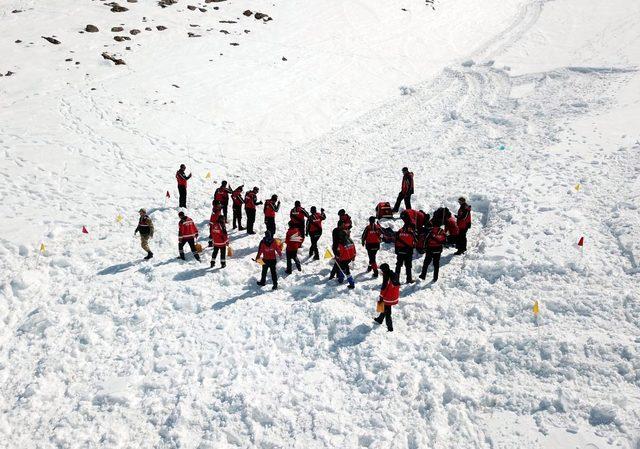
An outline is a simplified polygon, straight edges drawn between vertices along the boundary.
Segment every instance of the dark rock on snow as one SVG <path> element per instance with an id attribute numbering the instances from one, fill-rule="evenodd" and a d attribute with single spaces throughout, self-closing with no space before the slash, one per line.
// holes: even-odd
<path id="1" fill-rule="evenodd" d="M 89 24 L 87 26 L 86 24 L 85 30 L 86 32 L 93 33 L 98 32 L 99 30 L 95 25 Z"/>

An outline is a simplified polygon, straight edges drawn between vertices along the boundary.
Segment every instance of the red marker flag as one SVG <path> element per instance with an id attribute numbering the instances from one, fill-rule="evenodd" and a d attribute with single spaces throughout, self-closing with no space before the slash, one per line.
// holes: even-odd
<path id="1" fill-rule="evenodd" d="M 170 198 L 170 194 L 168 190 L 166 193 L 166 198 Z"/>
<path id="2" fill-rule="evenodd" d="M 87 234 L 88 234 L 88 231 L 84 225 L 82 228 L 82 233 Z"/>
<path id="3" fill-rule="evenodd" d="M 584 237 L 580 237 L 578 244 L 578 246 L 583 247 L 584 243 Z"/>

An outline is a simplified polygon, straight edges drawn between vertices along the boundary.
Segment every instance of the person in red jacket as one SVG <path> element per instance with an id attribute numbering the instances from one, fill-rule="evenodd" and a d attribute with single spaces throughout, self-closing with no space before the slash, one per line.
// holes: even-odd
<path id="1" fill-rule="evenodd" d="M 314 260 L 319 260 L 320 257 L 317 244 L 322 234 L 322 223 L 326 218 L 325 211 L 321 207 L 321 212 L 317 212 L 316 206 L 312 206 L 310 209 L 310 213 L 306 227 L 306 235 L 310 237 L 311 245 L 309 252 L 309 257 L 313 257 Z"/>
<path id="2" fill-rule="evenodd" d="M 419 210 L 416 214 L 416 231 L 419 232 L 425 228 L 428 224 L 428 222 L 430 218 L 429 214 L 425 213 L 423 210 Z"/>
<path id="3" fill-rule="evenodd" d="M 240 231 L 244 230 L 241 223 L 242 219 L 242 205 L 244 204 L 244 200 L 242 196 L 243 190 L 244 185 L 242 185 L 233 190 L 231 194 L 232 206 L 232 215 L 233 229 L 239 229 Z"/>
<path id="4" fill-rule="evenodd" d="M 265 201 L 264 208 L 264 212 L 266 229 L 270 232 L 272 236 L 275 236 L 276 229 L 276 225 L 275 220 L 276 214 L 279 210 L 280 206 L 280 201 L 278 200 L 278 196 L 274 194 L 270 199 Z"/>
<path id="5" fill-rule="evenodd" d="M 446 243 L 453 245 L 457 244 L 459 236 L 459 231 L 456 218 L 449 212 L 445 219 L 445 231 L 447 235 L 446 238 Z"/>
<path id="6" fill-rule="evenodd" d="M 227 186 L 227 181 L 222 180 L 220 187 L 217 188 L 214 193 L 214 199 L 220 201 L 222 208 L 223 214 L 225 218 L 225 221 L 227 221 L 228 209 L 229 196 L 233 191 L 230 186 Z"/>
<path id="7" fill-rule="evenodd" d="M 292 273 L 292 262 L 294 262 L 298 271 L 301 271 L 301 265 L 298 256 L 298 251 L 304 240 L 304 233 L 299 229 L 298 224 L 291 220 L 289 223 L 289 228 L 286 234 L 285 240 L 286 246 L 286 255 L 287 267 L 285 271 L 288 275 Z"/>
<path id="8" fill-rule="evenodd" d="M 385 263 L 380 266 L 383 276 L 383 280 L 379 300 L 384 303 L 384 311 L 376 318 L 373 320 L 378 324 L 382 324 L 383 320 L 385 320 L 388 332 L 393 332 L 393 327 L 391 315 L 392 306 L 397 305 L 399 301 L 400 283 L 396 274 L 391 269 L 388 264 Z"/>
<path id="9" fill-rule="evenodd" d="M 351 218 L 346 212 L 344 209 L 340 209 L 338 213 L 339 217 L 339 223 L 342 223 L 342 229 L 346 232 L 349 237 L 351 232 L 352 227 L 353 227 Z"/>
<path id="10" fill-rule="evenodd" d="M 226 267 L 226 247 L 228 246 L 229 240 L 224 217 L 225 216 L 219 215 L 216 223 L 210 226 L 210 237 L 213 244 L 213 249 L 210 267 L 211 265 L 212 269 L 215 265 L 215 261 L 218 254 L 220 254 L 221 269 Z"/>
<path id="11" fill-rule="evenodd" d="M 309 219 L 310 215 L 301 205 L 301 201 L 295 201 L 294 207 L 290 212 L 290 219 L 294 224 L 294 226 L 298 228 L 303 235 L 305 231 L 305 219 Z"/>
<path id="12" fill-rule="evenodd" d="M 401 214 L 400 216 L 404 223 L 411 223 L 417 230 L 417 225 L 418 211 L 411 209 L 405 209 Z"/>
<path id="13" fill-rule="evenodd" d="M 403 177 L 401 186 L 401 190 L 398 195 L 396 202 L 393 209 L 393 212 L 398 212 L 402 201 L 404 199 L 405 209 L 411 209 L 411 196 L 414 192 L 414 184 L 413 173 L 409 171 L 407 167 L 402 168 Z"/>
<path id="14" fill-rule="evenodd" d="M 361 239 L 362 244 L 367 250 L 369 261 L 367 272 L 373 271 L 373 277 L 378 278 L 378 268 L 376 259 L 376 255 L 380 247 L 382 239 L 382 230 L 380 224 L 376 222 L 376 218 L 372 215 L 369 219 L 369 223 L 365 228 L 362 234 Z"/>
<path id="15" fill-rule="evenodd" d="M 210 236 L 208 246 L 213 248 L 213 241 L 211 237 L 212 233 L 212 226 L 217 223 L 220 216 L 222 216 L 222 208 L 218 200 L 212 200 L 212 212 L 210 217 L 209 224 Z"/>
<path id="16" fill-rule="evenodd" d="M 183 248 L 188 243 L 196 261 L 201 261 L 195 247 L 195 241 L 198 236 L 198 231 L 196 226 L 192 219 L 187 216 L 181 211 L 178 215 L 180 220 L 179 223 L 179 258 L 185 261 L 185 256 Z"/>
<path id="17" fill-rule="evenodd" d="M 446 239 L 445 231 L 440 226 L 433 226 L 427 236 L 425 244 L 425 257 L 420 276 L 419 276 L 422 280 L 426 279 L 427 270 L 432 260 L 434 265 L 433 282 L 437 282 L 438 278 L 441 254 L 443 249 L 443 245 Z"/>
<path id="18" fill-rule="evenodd" d="M 253 189 L 247 192 L 244 200 L 246 216 L 247 216 L 247 234 L 255 234 L 254 227 L 255 220 L 256 214 L 256 206 L 263 204 L 263 202 L 257 200 L 257 195 L 259 191 L 259 187 L 253 187 Z"/>
<path id="19" fill-rule="evenodd" d="M 277 256 L 281 256 L 282 254 L 280 246 L 273 237 L 270 231 L 266 231 L 265 236 L 260 243 L 256 259 L 257 260 L 261 259 L 263 263 L 261 275 L 261 280 L 257 282 L 257 285 L 262 286 L 266 286 L 266 279 L 267 271 L 270 270 L 272 279 L 273 286 L 272 289 L 277 291 L 277 275 L 276 268 Z"/>
<path id="20" fill-rule="evenodd" d="M 176 178 L 178 186 L 179 198 L 179 207 L 187 208 L 186 202 L 187 196 L 187 181 L 191 178 L 192 174 L 186 175 L 186 166 L 183 164 L 181 164 L 179 169 L 176 173 Z"/>
<path id="21" fill-rule="evenodd" d="M 413 252 L 416 245 L 416 236 L 415 229 L 412 223 L 406 222 L 403 227 L 396 232 L 395 239 L 395 251 L 397 259 L 395 272 L 399 279 L 403 264 L 405 268 L 407 283 L 411 283 L 414 282 L 412 278 L 412 266 Z"/>
<path id="22" fill-rule="evenodd" d="M 334 254 L 335 263 L 330 275 L 330 279 L 337 275 L 338 281 L 339 283 L 343 283 L 346 276 L 348 283 L 348 288 L 352 289 L 355 288 L 355 282 L 352 276 L 351 276 L 349 264 L 355 259 L 356 255 L 355 245 L 344 228 L 344 221 L 339 221 L 337 226 L 333 231 L 333 243 L 332 247 Z"/>
<path id="23" fill-rule="evenodd" d="M 460 197 L 458 200 L 460 207 L 458 211 L 457 218 L 457 224 L 459 232 L 458 236 L 457 247 L 457 251 L 453 254 L 460 255 L 465 253 L 467 249 L 467 232 L 471 225 L 471 207 L 466 201 L 465 197 Z"/>

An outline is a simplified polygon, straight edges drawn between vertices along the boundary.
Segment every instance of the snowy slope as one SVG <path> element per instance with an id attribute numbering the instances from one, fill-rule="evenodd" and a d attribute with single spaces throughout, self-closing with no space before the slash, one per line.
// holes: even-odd
<path id="1" fill-rule="evenodd" d="M 182 1 L 163 9 L 154 2 L 127 3 L 128 12 L 112 13 L 103 3 L 8 1 L 1 9 L 3 67 L 17 73 L 0 79 L 0 138 L 2 142 L 2 221 L 0 331 L 0 447 L 274 447 L 326 448 L 521 447 L 636 447 L 640 436 L 640 393 L 638 248 L 640 66 L 639 5 L 630 1 L 439 1 L 434 10 L 419 2 L 330 2 L 310 8 L 307 2 L 203 3 L 208 12 L 190 11 Z M 416 205 L 428 211 L 466 195 L 475 209 L 470 252 L 460 259 L 444 254 L 440 282 L 404 287 L 392 336 L 371 324 L 379 283 L 368 279 L 362 254 L 355 263 L 357 287 L 351 292 L 326 281 L 330 267 L 324 261 L 305 263 L 302 273 L 283 278 L 279 292 L 255 288 L 257 236 L 231 235 L 235 254 L 225 271 L 207 269 L 208 263 L 176 262 L 176 211 L 174 198 L 165 203 L 164 191 L 175 193 L 173 174 L 181 161 L 193 169 L 189 214 L 205 229 L 214 183 L 203 175 L 261 187 L 261 198 L 277 192 L 287 213 L 294 200 L 327 208 L 330 229 L 340 208 L 349 210 L 359 231 L 379 200 L 393 198 L 399 187 L 399 168 L 408 164 L 416 174 Z M 156 225 L 153 260 L 145 263 L 133 232 L 137 208 L 147 206 Z M 145 28 L 142 18 L 168 29 L 141 33 L 128 42 L 114 43 L 110 27 Z M 98 57 L 103 50 L 122 56 L 128 65 L 119 67 Z M 241 14 L 247 8 L 274 17 L 266 23 Z M 537 299 L 542 312 L 536 325 L 530 308 Z M 63 43 L 53 46 L 39 37 L 54 35 Z M 89 22 L 100 32 L 78 34 Z M 394 261 L 390 247 L 379 258 Z"/>

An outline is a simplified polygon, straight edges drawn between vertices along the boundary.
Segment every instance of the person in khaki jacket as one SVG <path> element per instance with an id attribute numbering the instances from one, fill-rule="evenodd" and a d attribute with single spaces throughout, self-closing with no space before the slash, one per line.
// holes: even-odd
<path id="1" fill-rule="evenodd" d="M 140 216 L 138 225 L 134 231 L 134 235 L 140 232 L 141 246 L 147 252 L 147 256 L 143 259 L 147 260 L 153 258 L 153 253 L 149 248 L 148 243 L 149 239 L 153 237 L 154 229 L 153 222 L 147 214 L 145 209 L 140 209 L 139 212 Z"/>

